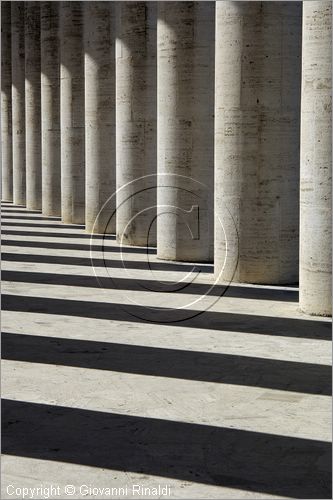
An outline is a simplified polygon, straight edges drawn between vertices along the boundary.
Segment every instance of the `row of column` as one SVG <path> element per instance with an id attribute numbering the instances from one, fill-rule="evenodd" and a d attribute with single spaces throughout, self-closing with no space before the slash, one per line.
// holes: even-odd
<path id="1" fill-rule="evenodd" d="M 64 222 L 85 224 L 87 232 L 116 233 L 119 242 L 132 245 L 157 244 L 157 257 L 172 260 L 214 262 L 216 275 L 220 280 L 265 284 L 285 284 L 300 281 L 300 306 L 307 313 L 327 315 L 331 314 L 331 1 L 283 2 L 29 2 L 2 2 L 2 198 L 49 216 L 61 216 Z"/>

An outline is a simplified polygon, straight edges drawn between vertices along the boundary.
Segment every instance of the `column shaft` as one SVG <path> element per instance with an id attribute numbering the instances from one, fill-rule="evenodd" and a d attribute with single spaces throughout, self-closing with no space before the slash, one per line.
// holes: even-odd
<path id="1" fill-rule="evenodd" d="M 41 179 L 42 174 L 41 167 L 41 88 L 40 79 L 41 81 L 40 51 L 40 2 L 36 1 L 30 1 L 25 3 L 25 105 L 26 137 L 26 205 L 28 209 L 35 210 L 40 210 L 42 206 Z"/>
<path id="2" fill-rule="evenodd" d="M 66 1 L 60 3 L 60 58 L 61 62 L 60 75 L 60 112 L 61 134 L 61 190 L 62 220 L 67 223 L 85 224 L 85 177 L 84 114 L 84 68 L 83 45 L 83 1 Z"/>
<path id="3" fill-rule="evenodd" d="M 211 261 L 213 256 L 213 175 L 214 129 L 213 113 L 214 107 L 214 22 L 215 2 L 182 2 L 159 2 L 158 7 L 158 94 L 158 182 L 157 255 L 161 258 L 174 260 Z"/>
<path id="4" fill-rule="evenodd" d="M 45 216 L 61 216 L 61 170 L 60 147 L 60 70 L 59 47 L 59 2 L 48 1 L 41 4 L 41 91 L 42 127 L 42 211 Z"/>
<path id="5" fill-rule="evenodd" d="M 24 20 L 24 11 L 25 9 L 24 2 L 11 2 L 12 36 L 11 46 L 12 50 L 12 127 L 13 135 L 12 139 L 13 151 L 13 201 L 15 205 L 26 205 L 26 176 L 25 123 L 25 43 Z"/>
<path id="6" fill-rule="evenodd" d="M 2 1 L 1 4 L 1 133 L 2 155 L 2 199 L 6 201 L 13 201 L 13 183 L 12 160 L 12 109 L 11 86 L 11 2 Z"/>
<path id="7" fill-rule="evenodd" d="M 300 306 L 303 311 L 310 314 L 325 315 L 331 315 L 332 311 L 332 235 L 331 226 L 332 160 L 332 3 L 328 1 L 308 1 L 303 3 L 302 98 L 301 133 L 300 235 Z"/>
<path id="8" fill-rule="evenodd" d="M 120 2 L 117 33 L 116 84 L 117 112 L 116 119 L 117 131 L 117 238 L 119 242 L 132 245 L 151 245 L 156 243 L 156 224 L 152 224 L 156 217 L 157 147 L 156 117 L 157 111 L 157 95 L 156 42 L 157 2 Z"/>
<path id="9" fill-rule="evenodd" d="M 85 117 L 86 187 L 86 231 L 96 233 L 115 232 L 115 216 L 111 217 L 115 208 L 115 196 L 101 212 L 103 206 L 115 192 L 116 186 L 115 109 L 115 4 L 111 2 L 96 2 L 85 2 L 84 34 L 85 48 Z"/>
<path id="10" fill-rule="evenodd" d="M 298 281 L 299 167 L 300 88 L 301 54 L 301 2 L 248 2 L 225 1 L 217 2 L 216 19 L 215 118 L 215 272 L 226 280 L 264 284 L 294 283 Z"/>

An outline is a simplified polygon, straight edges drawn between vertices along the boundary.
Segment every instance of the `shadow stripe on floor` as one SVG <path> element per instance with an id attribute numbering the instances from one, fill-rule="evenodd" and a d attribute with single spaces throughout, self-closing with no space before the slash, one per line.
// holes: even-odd
<path id="1" fill-rule="evenodd" d="M 123 344 L 39 336 L 6 333 L 2 334 L 2 359 L 94 369 L 161 377 L 247 386 L 289 391 L 311 394 L 331 395 L 331 366 L 244 356 L 232 354 L 211 353 Z"/>
<path id="2" fill-rule="evenodd" d="M 331 340 L 331 322 L 254 315 L 209 311 L 203 311 L 187 310 L 186 312 L 197 316 L 187 320 L 179 319 L 178 313 L 183 318 L 183 310 L 174 309 L 170 315 L 170 309 L 164 308 L 157 308 L 151 310 L 143 306 L 128 304 L 120 304 L 41 297 L 2 294 L 2 310 L 62 315 L 139 323 L 164 324 L 171 324 L 186 328 L 199 328 L 207 330 L 217 330 L 283 336 L 295 338 L 303 338 L 323 340 Z"/>
<path id="3" fill-rule="evenodd" d="M 75 238 L 82 238 L 89 239 L 93 238 L 92 240 L 94 241 L 102 239 L 107 239 L 114 240 L 116 239 L 115 235 L 110 234 L 102 235 L 94 235 L 92 238 L 92 235 L 87 233 L 82 232 L 78 232 L 68 233 L 60 231 L 56 232 L 45 231 L 45 232 L 40 231 L 36 231 L 30 230 L 32 231 L 10 230 L 4 229 L 1 231 L 2 235 L 14 235 L 28 237 L 40 236 L 46 238 L 44 237 Z M 56 227 L 60 229 L 65 226 L 59 224 L 59 225 Z"/>
<path id="4" fill-rule="evenodd" d="M 2 400 L 2 454 L 78 464 L 108 469 L 160 476 L 188 481 L 298 498 L 331 498 L 331 444 L 325 442 L 196 424 L 184 423 L 144 417 L 123 415 L 11 400 Z"/>
<path id="5" fill-rule="evenodd" d="M 213 272 L 213 266 L 205 266 L 198 264 L 189 264 L 165 262 L 134 261 L 122 259 L 116 260 L 112 260 L 100 258 L 94 258 L 93 261 L 87 257 L 78 257 L 55 255 L 37 255 L 31 254 L 9 253 L 3 252 L 1 255 L 3 261 L 18 262 L 25 262 L 40 263 L 55 264 L 75 266 L 79 266 L 105 268 L 116 268 L 150 270 L 189 272 L 189 271 L 211 273 Z"/>
<path id="6" fill-rule="evenodd" d="M 285 290 L 266 288 L 261 288 L 238 285 L 217 285 L 210 289 L 212 285 L 203 283 L 188 283 L 184 282 L 178 283 L 153 280 L 122 278 L 107 278 L 91 276 L 68 274 L 4 270 L 1 274 L 3 283 L 5 281 L 20 283 L 30 283 L 54 285 L 112 289 L 115 290 L 131 290 L 139 292 L 180 293 L 199 295 L 204 295 L 222 297 L 222 296 L 246 299 L 252 299 L 294 302 L 298 302 L 298 290 L 289 289 Z"/>

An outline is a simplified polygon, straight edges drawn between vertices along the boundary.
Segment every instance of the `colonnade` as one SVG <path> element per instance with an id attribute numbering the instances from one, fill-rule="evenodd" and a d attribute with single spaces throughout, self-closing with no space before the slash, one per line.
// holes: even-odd
<path id="1" fill-rule="evenodd" d="M 309 314 L 331 315 L 331 1 L 286 2 L 232 1 L 211 2 L 2 2 L 2 52 L 1 107 L 2 129 L 2 199 L 51 216 L 60 216 L 65 223 L 84 224 L 88 233 L 116 233 L 119 242 L 131 245 L 156 244 L 158 258 L 196 262 L 214 262 L 215 273 L 219 280 L 274 285 L 300 283 L 300 309 Z"/>

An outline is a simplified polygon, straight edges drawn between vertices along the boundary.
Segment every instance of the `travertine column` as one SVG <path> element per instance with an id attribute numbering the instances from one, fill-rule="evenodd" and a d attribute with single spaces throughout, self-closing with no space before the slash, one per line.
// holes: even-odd
<path id="1" fill-rule="evenodd" d="M 332 253 L 331 248 L 332 240 L 331 223 L 332 151 L 332 46 L 332 3 L 328 1 L 307 1 L 303 3 L 302 98 L 301 133 L 301 179 L 300 202 L 300 306 L 303 311 L 310 314 L 325 315 L 332 315 Z"/>
<path id="2" fill-rule="evenodd" d="M 11 86 L 11 2 L 2 1 L 1 4 L 1 134 L 2 156 L 2 199 L 6 201 L 13 201 L 13 183 L 12 160 L 12 109 Z"/>
<path id="3" fill-rule="evenodd" d="M 175 260 L 208 261 L 212 260 L 213 246 L 213 160 L 214 136 L 213 109 L 214 103 L 214 22 L 215 2 L 183 2 L 158 2 L 158 25 L 157 29 L 158 43 L 158 125 L 158 182 L 157 253 L 160 258 Z"/>
<path id="4" fill-rule="evenodd" d="M 156 197 L 157 149 L 156 120 L 157 108 L 156 81 L 157 77 L 156 58 L 156 42 L 157 2 L 120 2 L 117 31 L 117 64 L 116 68 L 117 126 L 117 240 L 125 244 L 138 245 L 154 244 L 156 240 L 156 224 L 152 225 L 152 221 L 156 218 Z"/>
<path id="5" fill-rule="evenodd" d="M 62 218 L 63 222 L 83 224 L 85 220 L 85 176 L 84 115 L 84 67 L 83 44 L 83 2 L 79 1 L 60 2 L 60 58 L 61 62 L 60 77 L 60 112 L 61 134 L 61 192 Z"/>
<path id="6" fill-rule="evenodd" d="M 298 276 L 299 170 L 300 86 L 301 58 L 301 2 L 252 2 L 222 1 L 216 3 L 215 125 L 215 256 L 214 263 L 217 276 L 223 268 L 222 279 L 242 282 L 275 284 L 297 282 Z"/>
<path id="7" fill-rule="evenodd" d="M 100 233 L 109 232 L 115 232 L 115 218 L 111 216 L 115 206 L 115 202 L 110 204 L 100 213 L 103 206 L 115 191 L 116 187 L 115 120 L 115 3 L 111 2 L 85 2 L 84 11 L 85 85 L 85 127 L 86 195 L 86 231 Z"/>
<path id="8" fill-rule="evenodd" d="M 60 71 L 59 48 L 59 2 L 50 1 L 41 3 L 41 98 L 42 120 L 42 211 L 45 216 L 61 216 L 61 172 L 60 149 Z"/>
<path id="9" fill-rule="evenodd" d="M 40 2 L 36 1 L 25 2 L 25 95 L 26 163 L 26 205 L 28 209 L 37 210 L 42 209 L 41 176 L 42 178 L 41 161 L 41 77 L 40 54 Z"/>
<path id="10" fill-rule="evenodd" d="M 26 169 L 25 146 L 25 44 L 24 21 L 24 2 L 15 2 L 11 2 L 12 36 L 12 127 L 13 136 L 12 140 L 13 150 L 13 201 L 15 205 L 26 205 Z"/>

